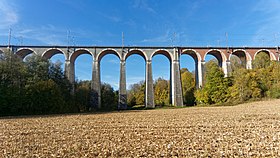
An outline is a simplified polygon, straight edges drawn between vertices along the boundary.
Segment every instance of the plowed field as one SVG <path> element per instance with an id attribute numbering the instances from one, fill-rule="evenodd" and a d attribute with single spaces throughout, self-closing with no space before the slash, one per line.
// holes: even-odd
<path id="1" fill-rule="evenodd" d="M 243 157 L 280 157 L 280 100 L 267 101 L 251 103 L 228 107 L 199 107 L 172 109 L 146 110 L 82 115 L 70 115 L 12 118 L 0 118 L 0 157 L 110 157 L 198 157 Z"/>

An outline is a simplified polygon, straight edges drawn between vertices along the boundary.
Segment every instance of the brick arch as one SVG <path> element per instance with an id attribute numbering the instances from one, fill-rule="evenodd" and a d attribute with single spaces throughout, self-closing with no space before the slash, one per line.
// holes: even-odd
<path id="1" fill-rule="evenodd" d="M 32 54 L 36 54 L 37 56 L 37 54 L 33 49 L 29 48 L 21 48 L 17 50 L 15 54 L 18 56 L 22 59 L 24 59 L 27 55 Z"/>
<path id="2" fill-rule="evenodd" d="M 210 49 L 210 50 L 206 52 L 203 58 L 204 62 L 207 54 L 213 55 L 218 61 L 220 67 L 221 65 L 222 67 L 222 63 L 226 61 L 227 61 L 227 59 L 225 55 L 221 50 L 217 49 Z"/>
<path id="3" fill-rule="evenodd" d="M 276 58 L 274 54 L 269 50 L 265 49 L 261 49 L 257 51 L 254 55 L 253 59 L 255 60 L 256 57 L 258 53 L 263 52 L 267 53 L 269 56 L 271 61 L 272 60 L 276 60 Z"/>
<path id="4" fill-rule="evenodd" d="M 168 58 L 168 59 L 170 62 L 171 63 L 173 58 L 172 54 L 167 50 L 163 49 L 159 49 L 155 51 L 151 54 L 151 61 L 152 59 L 155 55 L 161 54 Z"/>
<path id="5" fill-rule="evenodd" d="M 184 49 L 183 51 L 182 49 L 181 55 L 186 54 L 190 56 L 194 59 L 195 62 L 201 61 L 202 57 L 201 59 L 201 56 L 196 50 L 192 49 Z"/>
<path id="6" fill-rule="evenodd" d="M 81 55 L 84 54 L 88 54 L 92 56 L 93 58 L 93 54 L 87 49 L 77 49 L 79 50 L 75 50 L 75 52 L 70 55 L 70 61 L 74 63 L 77 58 Z"/>
<path id="7" fill-rule="evenodd" d="M 42 54 L 42 56 L 43 58 L 48 59 L 49 59 L 53 56 L 57 54 L 63 54 L 65 59 L 66 59 L 66 55 L 61 49 L 57 48 L 51 48 L 47 50 Z"/>
<path id="8" fill-rule="evenodd" d="M 102 50 L 97 56 L 96 59 L 99 63 L 105 55 L 112 54 L 116 55 L 121 61 L 121 56 L 118 51 L 114 49 L 109 48 L 107 49 Z"/>
<path id="9" fill-rule="evenodd" d="M 245 68 L 247 67 L 247 65 L 248 61 L 252 61 L 252 57 L 251 56 L 246 50 L 242 49 L 237 49 L 233 51 L 229 56 L 229 61 L 232 62 L 232 60 L 231 60 L 233 55 L 237 57 L 241 62 L 240 64 Z"/>
<path id="10" fill-rule="evenodd" d="M 245 58 L 246 56 L 246 61 L 251 61 L 252 59 L 251 55 L 245 50 L 243 49 L 237 49 L 235 50 L 230 54 L 229 59 L 230 59 L 232 55 L 235 55 L 239 57 L 240 59 L 240 56 L 243 56 L 237 53 L 240 52 L 244 53 Z"/>
<path id="11" fill-rule="evenodd" d="M 137 54 L 141 56 L 142 58 L 143 56 L 143 58 L 146 62 L 148 58 L 146 54 L 143 50 L 139 49 L 133 49 L 129 50 L 129 52 L 125 55 L 125 59 L 126 61 L 128 57 L 134 54 Z"/>

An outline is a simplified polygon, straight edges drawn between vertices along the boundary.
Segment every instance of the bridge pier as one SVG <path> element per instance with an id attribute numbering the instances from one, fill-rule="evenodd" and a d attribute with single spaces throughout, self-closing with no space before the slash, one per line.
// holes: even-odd
<path id="1" fill-rule="evenodd" d="M 197 62 L 196 67 L 197 67 L 196 72 L 197 70 L 196 77 L 196 84 L 197 88 L 202 88 L 203 86 L 204 73 L 204 69 L 205 61 L 201 61 L 201 60 Z"/>
<path id="2" fill-rule="evenodd" d="M 145 104 L 146 108 L 155 108 L 154 99 L 154 92 L 153 85 L 152 68 L 152 64 L 151 60 L 147 60 L 146 63 L 146 85 L 145 89 L 146 87 L 145 94 Z"/>
<path id="3" fill-rule="evenodd" d="M 92 89 L 91 100 L 91 108 L 96 108 L 100 109 L 101 107 L 101 90 L 100 73 L 100 66 L 98 61 L 94 59 L 93 65 L 92 76 L 91 91 Z"/>
<path id="4" fill-rule="evenodd" d="M 127 107 L 127 100 L 126 83 L 126 71 L 125 60 L 121 60 L 120 65 L 120 74 L 119 91 L 119 96 L 118 105 L 118 109 L 123 110 L 121 109 L 126 109 Z"/>
<path id="5" fill-rule="evenodd" d="M 246 61 L 246 69 L 252 69 L 252 62 L 253 61 L 250 60 Z"/>
<path id="6" fill-rule="evenodd" d="M 229 70 L 230 66 L 230 62 L 228 59 L 227 61 L 223 61 L 222 64 L 222 69 L 224 73 L 224 77 L 229 77 L 230 73 Z"/>
<path id="7" fill-rule="evenodd" d="M 172 89 L 171 94 L 172 92 L 172 105 L 177 106 L 183 106 L 182 88 L 181 78 L 180 69 L 179 61 L 178 60 L 174 60 L 172 63 L 171 70 L 171 76 L 172 74 L 171 80 L 172 84 L 171 85 Z"/>
<path id="8" fill-rule="evenodd" d="M 75 72 L 74 63 L 69 60 L 65 60 L 65 71 L 64 69 L 65 73 L 64 71 L 66 77 L 67 77 L 71 84 L 74 84 L 75 80 Z"/>

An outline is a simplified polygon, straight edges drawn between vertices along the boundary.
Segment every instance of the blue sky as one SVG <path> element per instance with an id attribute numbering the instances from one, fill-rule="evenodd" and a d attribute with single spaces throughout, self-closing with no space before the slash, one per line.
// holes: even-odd
<path id="1" fill-rule="evenodd" d="M 37 1 L 39 0 L 0 0 L 0 44 L 7 44 L 9 28 L 12 28 L 12 44 L 35 45 L 106 45 L 104 46 L 113 45 L 119 46 L 122 44 L 121 35 L 124 31 L 124 44 L 131 46 L 170 46 L 174 45 L 181 46 L 227 46 L 225 33 L 228 33 L 228 46 L 274 46 L 279 45 L 280 39 L 280 0 L 274 0 L 177 0 L 175 1 L 169 0 L 57 0 Z M 101 62 L 102 76 L 102 82 L 106 82 L 111 84 L 118 90 L 119 63 L 118 58 L 113 55 L 108 55 L 103 58 Z M 127 60 L 127 83 L 131 84 L 144 79 L 145 69 L 144 61 L 140 56 L 134 55 Z M 81 55 L 76 62 L 76 78 L 81 79 L 91 79 L 91 57 L 87 55 Z M 158 55 L 153 58 L 153 72 L 154 78 L 160 77 L 169 78 L 169 62 L 164 56 Z M 181 67 L 186 67 L 193 71 L 194 63 L 192 59 L 185 54 L 181 59 Z M 55 55 L 52 60 L 63 59 L 60 55 Z M 67 37 L 67 32 L 70 32 L 70 41 Z"/>

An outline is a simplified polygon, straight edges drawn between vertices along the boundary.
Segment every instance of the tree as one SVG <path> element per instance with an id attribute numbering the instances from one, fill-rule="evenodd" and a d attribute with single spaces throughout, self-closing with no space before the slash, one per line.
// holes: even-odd
<path id="1" fill-rule="evenodd" d="M 232 55 L 230 59 L 230 71 L 229 71 L 231 74 L 232 76 L 232 72 L 233 74 L 236 70 L 237 71 L 242 68 L 246 68 L 246 60 L 245 58 L 247 57 L 243 57 L 239 58 L 238 56 L 234 55 Z"/>
<path id="2" fill-rule="evenodd" d="M 155 81 L 154 86 L 154 91 L 155 105 L 163 106 L 165 105 L 169 105 L 169 85 L 170 85 L 169 81 L 162 78 L 159 78 Z"/>
<path id="3" fill-rule="evenodd" d="M 194 95 L 195 87 L 195 79 L 193 73 L 189 72 L 188 69 L 184 68 L 182 69 L 181 70 L 181 76 L 182 84 L 183 98 L 184 104 L 189 105 L 194 105 L 195 99 Z"/>
<path id="4" fill-rule="evenodd" d="M 79 81 L 76 83 L 75 90 L 75 101 L 76 105 L 79 109 L 79 111 L 83 112 L 85 111 L 89 111 L 90 105 L 91 86 L 91 81 Z"/>
<path id="5" fill-rule="evenodd" d="M 256 56 L 254 61 L 253 59 L 253 68 L 256 69 L 263 68 L 267 68 L 270 64 L 270 58 L 269 54 L 268 54 L 265 52 L 259 52 Z"/>
<path id="6" fill-rule="evenodd" d="M 112 85 L 105 83 L 104 82 L 101 86 L 101 103 L 102 107 L 100 107 L 104 110 L 116 110 L 117 108 L 116 95 L 114 91 L 113 87 L 110 86 Z"/>
<path id="7" fill-rule="evenodd" d="M 145 101 L 145 83 L 144 81 L 140 81 L 139 83 L 132 84 L 130 87 L 130 89 L 127 94 L 128 96 L 127 98 L 128 102 L 128 106 L 131 107 L 135 106 L 136 105 L 144 105 Z"/>
<path id="8" fill-rule="evenodd" d="M 200 90 L 196 91 L 195 96 L 198 103 L 209 104 L 219 104 L 223 103 L 227 101 L 229 97 L 228 88 L 230 87 L 231 83 L 231 79 L 229 78 L 225 78 L 222 70 L 215 62 L 211 61 L 209 61 L 207 65 L 206 63 L 206 82 L 204 87 Z"/>
<path id="9" fill-rule="evenodd" d="M 7 49 L 1 54 L 0 67 L 0 114 L 3 115 L 10 115 L 17 112 L 18 107 L 22 106 L 22 103 L 24 99 L 24 89 L 26 81 L 26 67 L 19 57 L 12 53 L 12 51 L 8 49 Z"/>

